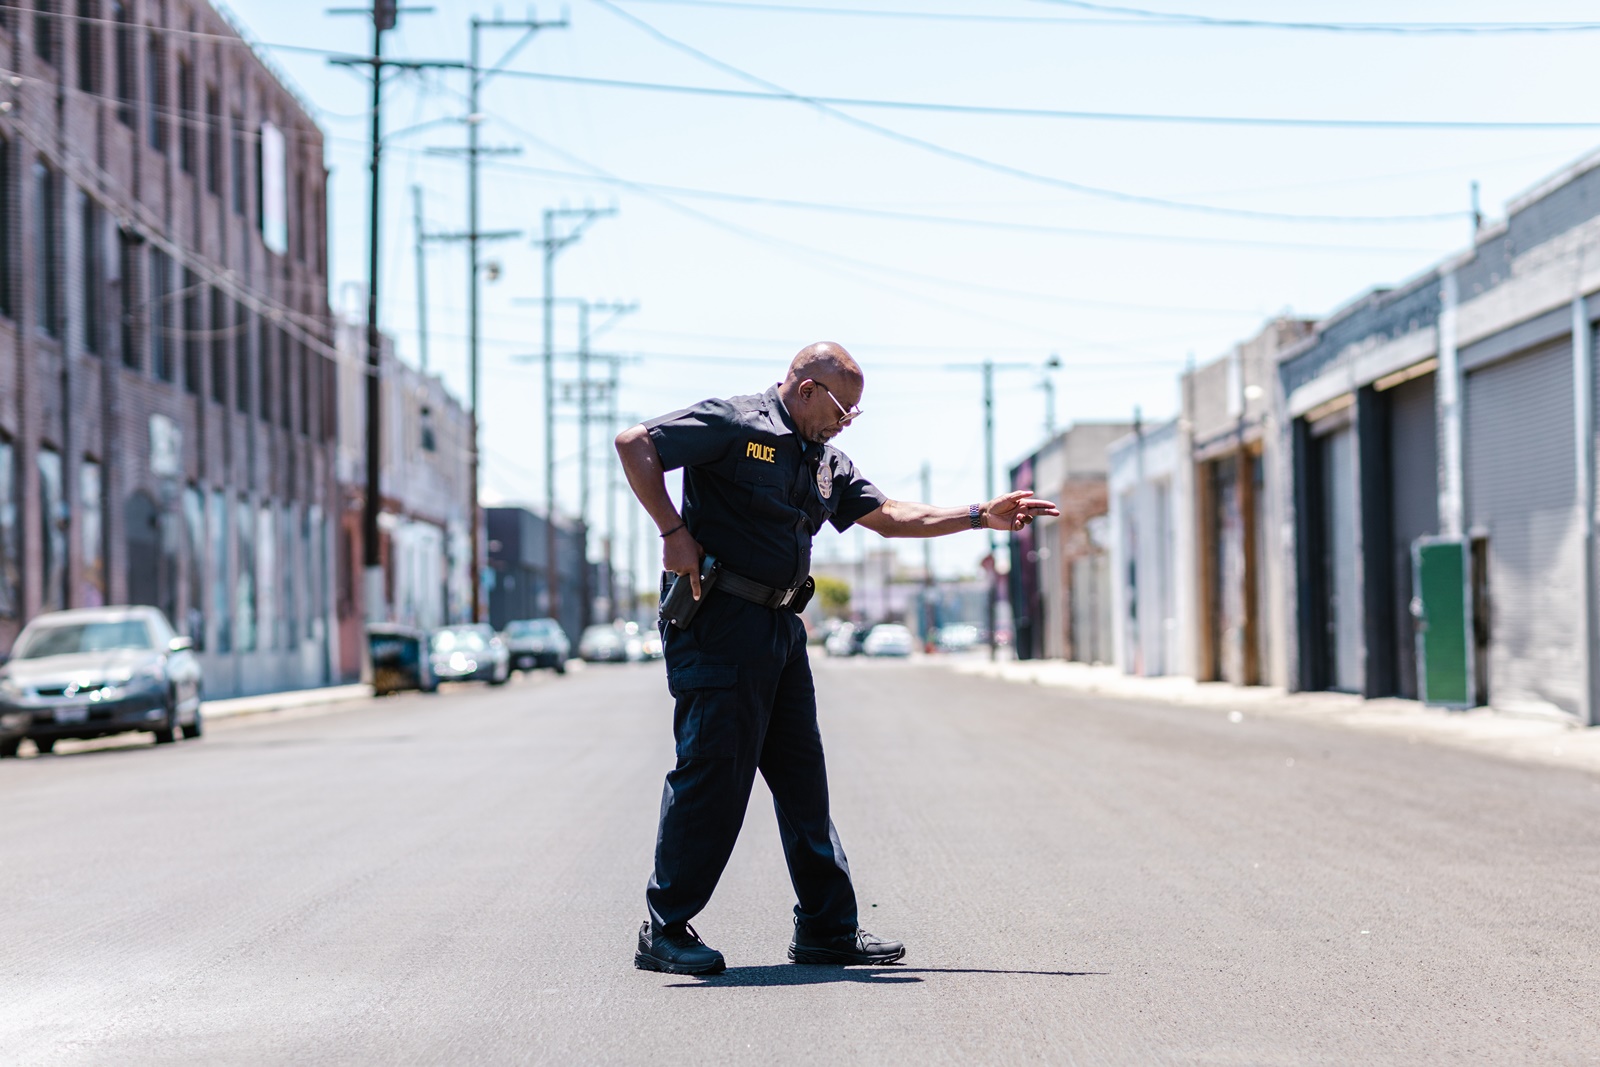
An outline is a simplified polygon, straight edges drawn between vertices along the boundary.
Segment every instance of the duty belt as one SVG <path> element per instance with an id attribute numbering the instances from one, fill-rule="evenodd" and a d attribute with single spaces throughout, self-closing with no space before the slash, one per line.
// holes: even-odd
<path id="1" fill-rule="evenodd" d="M 774 588 L 743 577 L 721 568 L 716 588 L 751 602 L 774 609 L 802 610 L 809 598 L 812 581 L 809 577 L 800 585 L 788 588 Z"/>

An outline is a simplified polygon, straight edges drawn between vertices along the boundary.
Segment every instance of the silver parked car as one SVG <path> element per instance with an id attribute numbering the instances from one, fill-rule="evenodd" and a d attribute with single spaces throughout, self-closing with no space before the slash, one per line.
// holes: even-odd
<path id="1" fill-rule="evenodd" d="M 110 607 L 53 612 L 34 617 L 19 634 L 8 662 L 0 670 L 0 718 L 25 712 L 31 719 L 27 732 L 41 753 L 49 753 L 59 739 L 85 739 L 136 731 L 152 731 L 158 745 L 200 736 L 203 728 L 201 709 L 202 675 L 189 638 L 175 635 L 165 615 L 154 607 Z M 0 740 L 0 756 L 15 756 L 19 738 Z"/>
<path id="2" fill-rule="evenodd" d="M 442 628 L 433 632 L 431 640 L 431 667 L 435 678 L 440 681 L 461 681 L 482 680 L 494 685 L 503 685 L 510 676 L 510 656 L 505 644 L 492 628 L 484 624 L 465 624 Z"/>

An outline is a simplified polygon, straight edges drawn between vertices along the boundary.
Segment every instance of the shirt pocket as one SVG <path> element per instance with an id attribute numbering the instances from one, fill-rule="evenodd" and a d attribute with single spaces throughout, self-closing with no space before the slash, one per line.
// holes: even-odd
<path id="1" fill-rule="evenodd" d="M 792 521 L 795 509 L 788 500 L 792 482 L 792 473 L 782 466 L 754 459 L 739 461 L 735 469 L 734 482 L 749 491 L 752 514 L 767 518 Z"/>

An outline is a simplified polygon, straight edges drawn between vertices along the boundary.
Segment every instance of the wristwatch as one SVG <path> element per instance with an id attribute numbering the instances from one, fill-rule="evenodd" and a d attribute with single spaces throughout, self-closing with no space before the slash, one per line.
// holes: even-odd
<path id="1" fill-rule="evenodd" d="M 975 530 L 983 528 L 984 509 L 982 505 L 972 503 L 969 507 L 969 523 L 971 528 Z"/>

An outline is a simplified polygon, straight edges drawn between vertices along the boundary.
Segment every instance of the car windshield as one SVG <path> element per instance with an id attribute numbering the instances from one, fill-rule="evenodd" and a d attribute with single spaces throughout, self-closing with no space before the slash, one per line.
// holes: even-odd
<path id="1" fill-rule="evenodd" d="M 614 627 L 608 626 L 596 626 L 587 630 L 584 635 L 584 641 L 593 644 L 606 643 L 604 644 L 619 643 L 621 636 Z"/>
<path id="2" fill-rule="evenodd" d="M 475 651 L 484 649 L 487 643 L 481 633 L 475 630 L 444 630 L 436 633 L 433 638 L 433 648 L 434 652 Z"/>
<path id="3" fill-rule="evenodd" d="M 152 650 L 154 646 L 147 625 L 139 619 L 49 625 L 34 631 L 28 638 L 21 652 L 16 654 L 16 659 L 33 659 L 53 656 L 103 652 L 122 649 Z"/>
<path id="4" fill-rule="evenodd" d="M 511 637 L 542 637 L 550 634 L 553 625 L 546 620 L 524 620 L 511 622 L 507 627 L 506 632 Z"/>

